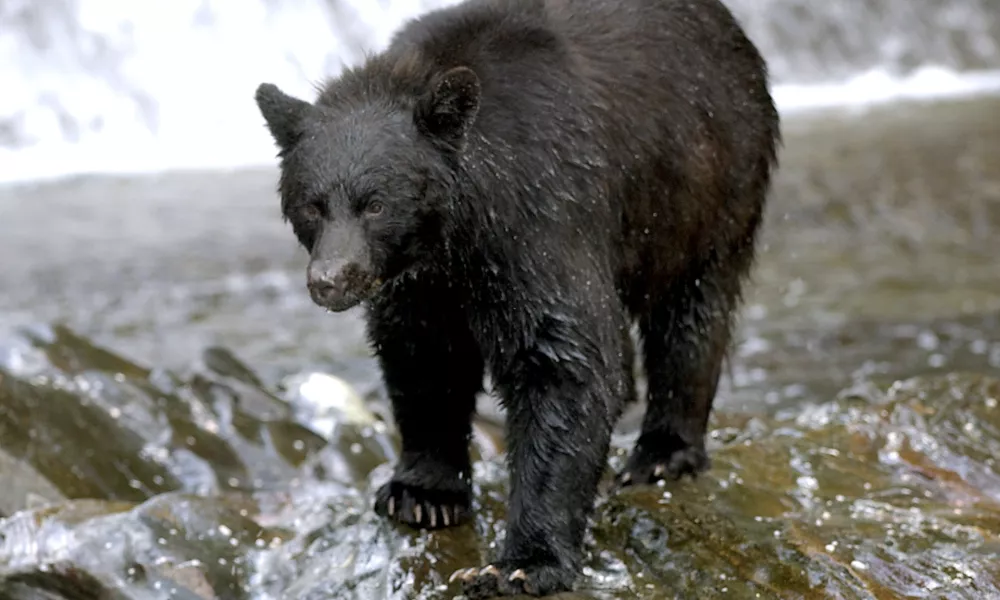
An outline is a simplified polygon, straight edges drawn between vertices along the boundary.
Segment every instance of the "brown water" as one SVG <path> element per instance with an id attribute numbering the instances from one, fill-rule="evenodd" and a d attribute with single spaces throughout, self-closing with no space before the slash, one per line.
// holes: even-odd
<path id="1" fill-rule="evenodd" d="M 0 191 L 0 474 L 0 598 L 337 598 L 453 598 L 446 582 L 452 570 L 484 561 L 503 529 L 506 486 L 495 409 L 487 398 L 477 425 L 475 524 L 438 533 L 413 532 L 384 523 L 370 511 L 371 491 L 386 478 L 399 440 L 384 422 L 384 399 L 355 314 L 327 315 L 311 304 L 302 285 L 305 258 L 278 214 L 273 171 L 86 179 Z M 769 213 L 759 267 L 742 317 L 740 346 L 718 400 L 711 441 L 714 468 L 699 480 L 602 496 L 587 543 L 588 561 L 576 598 L 1000 598 L 1000 416 L 1000 120 L 1000 98 L 892 106 L 863 115 L 830 114 L 787 119 L 782 168 Z M 322 377 L 303 383 L 314 370 L 341 377 L 369 403 L 321 389 Z M 609 467 L 619 467 L 634 436 L 634 413 L 621 426 Z"/>

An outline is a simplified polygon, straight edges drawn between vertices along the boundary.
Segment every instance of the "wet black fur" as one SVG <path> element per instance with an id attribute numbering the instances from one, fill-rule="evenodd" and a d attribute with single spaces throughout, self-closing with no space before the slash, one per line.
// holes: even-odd
<path id="1" fill-rule="evenodd" d="M 404 442 L 393 481 L 377 493 L 377 511 L 414 526 L 445 526 L 468 512 L 470 491 L 469 437 L 475 397 L 487 368 L 507 411 L 511 487 L 506 542 L 490 571 L 464 573 L 466 594 L 479 598 L 518 593 L 546 594 L 570 588 L 581 565 L 581 544 L 608 450 L 610 433 L 624 401 L 634 394 L 627 327 L 638 320 L 649 384 L 648 407 L 640 438 L 620 481 L 627 485 L 707 469 L 704 436 L 743 280 L 749 271 L 780 137 L 763 59 L 719 0 L 473 0 L 411 20 L 386 50 L 327 84 L 314 106 L 288 97 L 272 86 L 262 85 L 256 97 L 282 153 L 282 209 L 314 261 L 345 255 L 385 283 L 365 296 L 369 330 Z"/>

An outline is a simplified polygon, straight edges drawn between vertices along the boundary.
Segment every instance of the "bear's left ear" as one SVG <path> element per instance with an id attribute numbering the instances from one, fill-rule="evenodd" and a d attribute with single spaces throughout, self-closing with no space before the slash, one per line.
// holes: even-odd
<path id="1" fill-rule="evenodd" d="M 420 98 L 415 109 L 415 120 L 418 127 L 422 132 L 454 150 L 460 150 L 467 134 L 474 122 L 480 106 L 481 89 L 479 79 L 475 72 L 466 67 L 455 67 L 444 72 L 432 80 L 430 91 Z"/>

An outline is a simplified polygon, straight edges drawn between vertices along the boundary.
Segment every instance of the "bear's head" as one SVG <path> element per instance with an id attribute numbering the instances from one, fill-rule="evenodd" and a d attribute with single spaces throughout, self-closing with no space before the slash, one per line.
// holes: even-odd
<path id="1" fill-rule="evenodd" d="M 347 91 L 336 102 L 311 104 L 288 95 L 271 84 L 261 84 L 256 91 L 256 102 L 280 151 L 282 211 L 302 245 L 311 253 L 306 277 L 313 302 L 332 311 L 345 311 L 370 298 L 387 281 L 436 257 L 443 244 L 443 229 L 455 183 L 458 160 L 480 105 L 480 81 L 474 72 L 467 67 L 455 67 L 431 77 L 425 89 L 411 98 Z"/>

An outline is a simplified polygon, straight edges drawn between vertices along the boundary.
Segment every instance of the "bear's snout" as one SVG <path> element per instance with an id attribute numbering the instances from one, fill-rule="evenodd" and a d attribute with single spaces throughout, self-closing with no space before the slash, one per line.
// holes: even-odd
<path id="1" fill-rule="evenodd" d="M 350 309 L 366 299 L 371 288 L 372 276 L 355 262 L 344 260 L 315 260 L 310 263 L 307 273 L 307 284 L 312 300 L 318 305 L 331 311 L 338 312 Z"/>

